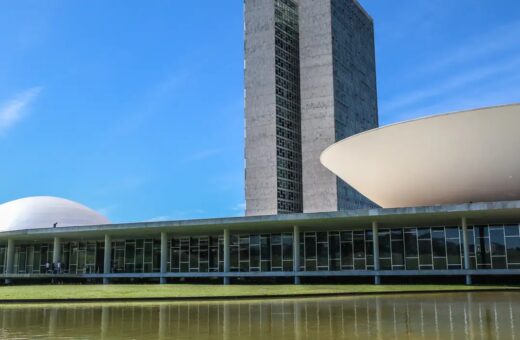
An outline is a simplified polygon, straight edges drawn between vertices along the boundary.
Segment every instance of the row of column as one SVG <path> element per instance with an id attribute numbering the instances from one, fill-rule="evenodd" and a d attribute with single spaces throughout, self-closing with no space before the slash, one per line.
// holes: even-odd
<path id="1" fill-rule="evenodd" d="M 293 226 L 293 260 L 294 284 L 300 284 L 300 276 L 297 275 L 300 270 L 300 230 L 298 226 Z M 380 270 L 379 251 L 378 224 L 375 220 L 372 224 L 373 243 L 374 270 L 376 274 L 374 278 L 374 284 L 380 284 L 382 278 L 376 273 Z M 167 273 L 168 251 L 168 234 L 165 232 L 161 232 L 161 246 L 160 271 L 162 274 Z M 110 274 L 112 249 L 112 239 L 110 235 L 106 233 L 105 237 L 104 254 L 104 274 Z M 464 216 L 462 220 L 464 268 L 470 270 L 469 250 L 467 230 L 467 221 Z M 15 243 L 13 239 L 9 239 L 7 243 L 6 262 L 5 274 L 9 274 L 13 273 L 15 247 Z M 223 233 L 224 239 L 224 273 L 230 273 L 230 233 L 229 229 L 225 229 Z M 61 240 L 58 236 L 54 238 L 53 259 L 53 263 L 57 263 L 60 259 L 61 249 Z M 471 275 L 466 275 L 466 284 L 472 284 Z M 226 276 L 222 281 L 226 285 L 230 283 L 230 278 Z M 160 277 L 160 284 L 166 283 L 166 277 Z M 110 281 L 109 278 L 103 278 L 103 283 L 107 285 Z M 6 279 L 6 283 L 10 283 L 10 279 Z"/>

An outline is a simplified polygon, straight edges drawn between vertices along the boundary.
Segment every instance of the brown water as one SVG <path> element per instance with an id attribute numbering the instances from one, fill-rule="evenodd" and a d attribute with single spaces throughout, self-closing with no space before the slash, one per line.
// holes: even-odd
<path id="1" fill-rule="evenodd" d="M 35 338 L 66 339 L 295 339 L 513 339 L 520 339 L 520 293 L 486 293 L 474 293 L 403 295 L 338 298 L 220 302 L 114 304 L 40 305 L 0 305 L 0 338 L 17 339 Z"/>

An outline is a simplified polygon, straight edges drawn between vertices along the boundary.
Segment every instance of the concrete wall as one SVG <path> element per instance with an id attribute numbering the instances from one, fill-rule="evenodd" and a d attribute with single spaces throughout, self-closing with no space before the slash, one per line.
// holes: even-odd
<path id="1" fill-rule="evenodd" d="M 274 0 L 246 0 L 245 5 L 245 123 L 245 167 L 246 215 L 254 215 L 277 214 L 277 207 L 276 119 L 275 72 L 274 17 Z"/>
<path id="2" fill-rule="evenodd" d="M 374 37 L 373 22 L 354 0 L 300 0 L 300 52 L 301 75 L 303 188 L 304 212 L 331 211 L 371 207 L 372 203 L 325 168 L 319 161 L 321 152 L 336 141 L 378 126 Z"/>
<path id="3" fill-rule="evenodd" d="M 302 131 L 302 158 L 303 196 L 304 212 L 331 211 L 337 211 L 337 197 L 336 176 L 319 163 L 319 156 L 324 149 L 336 141 L 334 115 L 333 58 L 331 10 L 331 0 L 300 0 L 300 68 Z"/>

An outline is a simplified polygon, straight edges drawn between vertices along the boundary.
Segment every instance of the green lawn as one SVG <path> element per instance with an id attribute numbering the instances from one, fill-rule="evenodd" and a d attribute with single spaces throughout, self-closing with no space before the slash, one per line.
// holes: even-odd
<path id="1" fill-rule="evenodd" d="M 172 284 L 165 285 L 151 284 L 149 285 L 47 285 L 23 286 L 8 286 L 0 287 L 0 300 L 7 301 L 11 300 L 15 301 L 32 300 L 103 299 L 132 299 L 163 298 L 167 299 L 178 298 L 186 298 L 245 297 L 251 296 L 274 297 L 282 295 L 342 294 L 385 293 L 393 292 L 398 293 L 429 291 L 455 291 L 502 289 L 520 290 L 520 287 L 500 286 L 435 285 L 305 285 L 206 285 Z"/>

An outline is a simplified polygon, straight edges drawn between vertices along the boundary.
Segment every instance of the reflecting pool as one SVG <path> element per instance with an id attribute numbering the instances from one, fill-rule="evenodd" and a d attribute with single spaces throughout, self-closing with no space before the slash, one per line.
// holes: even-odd
<path id="1" fill-rule="evenodd" d="M 406 294 L 401 295 L 305 299 L 265 300 L 225 302 L 133 303 L 121 304 L 25 305 L 0 305 L 0 338 L 105 339 L 305 339 L 498 339 L 520 339 L 520 293 L 508 292 L 478 292 L 480 293 Z"/>

